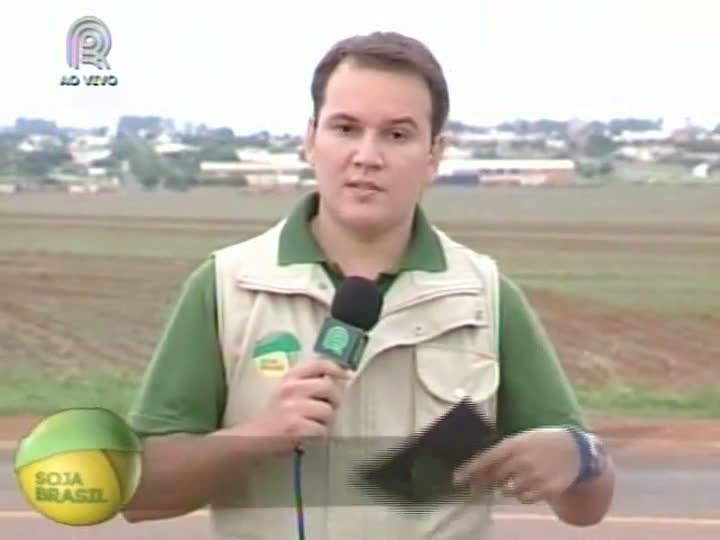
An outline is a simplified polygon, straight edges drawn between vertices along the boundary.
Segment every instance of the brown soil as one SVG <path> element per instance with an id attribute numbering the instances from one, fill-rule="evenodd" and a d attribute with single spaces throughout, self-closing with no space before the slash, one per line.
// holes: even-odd
<path id="1" fill-rule="evenodd" d="M 159 334 L 169 306 L 178 293 L 178 287 L 196 261 L 134 257 L 98 257 L 38 252 L 0 252 L 0 368 L 20 359 L 29 366 L 82 369 L 98 363 L 137 368 L 145 365 Z M 642 383 L 661 388 L 685 388 L 720 380 L 720 315 L 672 316 L 609 306 L 601 303 L 543 291 L 528 290 L 528 296 L 542 318 L 572 381 L 587 386 L 618 382 Z M 646 421 L 638 422 L 598 419 L 594 424 L 611 439 L 628 446 L 628 441 L 642 440 L 696 447 L 710 447 L 720 439 L 720 422 L 674 421 Z M 637 226 L 638 236 L 655 232 L 658 250 L 669 240 L 684 240 L 683 234 L 695 235 L 694 250 L 702 241 L 715 237 L 716 225 L 706 228 L 656 230 Z M 0 440 L 15 439 L 30 428 L 37 418 L 0 418 Z M 177 227 L 179 237 L 201 229 L 200 222 L 167 219 L 167 227 Z M 579 242 L 570 229 L 557 226 L 558 242 Z M 218 219 L 205 227 L 239 229 L 237 222 Z M 597 226 L 597 249 L 614 230 Z M 146 225 L 136 220 L 116 217 L 117 227 Z M 72 218 L 95 229 L 101 220 L 88 217 Z M 485 227 L 485 233 L 492 236 L 492 227 Z M 30 226 L 30 220 L 15 226 Z"/>
<path id="2" fill-rule="evenodd" d="M 538 311 L 569 374 L 575 382 L 585 385 L 600 385 L 616 382 L 639 383 L 661 388 L 685 388 L 718 380 L 720 373 L 720 339 L 718 332 L 720 317 L 703 315 L 676 317 L 613 307 L 585 299 L 578 299 L 547 292 L 530 291 L 528 296 Z"/>

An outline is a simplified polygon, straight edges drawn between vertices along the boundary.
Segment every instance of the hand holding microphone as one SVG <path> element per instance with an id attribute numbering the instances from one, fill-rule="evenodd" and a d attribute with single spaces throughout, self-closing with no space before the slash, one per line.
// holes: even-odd
<path id="1" fill-rule="evenodd" d="M 326 318 L 317 337 L 314 347 L 317 358 L 300 362 L 291 368 L 283 378 L 263 413 L 252 422 L 254 431 L 268 438 L 269 451 L 283 453 L 298 448 L 305 439 L 325 437 L 328 431 L 328 426 L 340 404 L 350 372 L 356 368 L 361 357 L 367 341 L 366 333 L 377 323 L 382 307 L 382 296 L 374 281 L 359 277 L 348 277 L 340 286 L 332 302 L 330 316 Z"/>
<path id="2" fill-rule="evenodd" d="M 315 359 L 298 363 L 283 378 L 264 411 L 252 422 L 255 432 L 261 433 L 267 440 L 268 450 L 273 453 L 277 452 L 284 453 L 292 450 L 304 440 L 311 438 L 323 437 L 327 435 L 327 427 L 340 403 L 344 389 L 344 381 L 349 378 L 349 373 L 335 363 L 327 360 Z"/>

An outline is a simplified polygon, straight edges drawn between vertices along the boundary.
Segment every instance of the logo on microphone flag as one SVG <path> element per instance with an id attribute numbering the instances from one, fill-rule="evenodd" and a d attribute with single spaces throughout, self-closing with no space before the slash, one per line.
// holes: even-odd
<path id="1" fill-rule="evenodd" d="M 292 333 L 286 332 L 273 332 L 260 339 L 256 344 L 253 351 L 253 360 L 259 372 L 264 375 L 270 377 L 280 377 L 289 371 L 290 367 L 296 360 L 301 350 L 301 346 L 299 341 Z"/>
<path id="2" fill-rule="evenodd" d="M 334 352 L 338 355 L 343 355 L 346 348 L 351 340 L 347 330 L 341 326 L 334 326 L 329 328 L 324 337 L 322 347 L 328 350 Z"/>

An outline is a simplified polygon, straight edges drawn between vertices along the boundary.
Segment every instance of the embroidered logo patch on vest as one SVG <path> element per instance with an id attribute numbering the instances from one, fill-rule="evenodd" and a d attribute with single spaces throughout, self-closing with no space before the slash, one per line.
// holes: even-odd
<path id="1" fill-rule="evenodd" d="M 257 368 L 263 375 L 271 377 L 280 377 L 287 373 L 301 351 L 301 346 L 297 338 L 292 334 L 288 332 L 274 332 L 264 337 L 256 343 L 253 352 L 253 360 Z"/>

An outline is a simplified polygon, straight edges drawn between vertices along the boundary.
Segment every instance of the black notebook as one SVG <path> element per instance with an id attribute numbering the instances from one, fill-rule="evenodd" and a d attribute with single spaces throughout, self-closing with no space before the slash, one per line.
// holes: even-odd
<path id="1" fill-rule="evenodd" d="M 353 472 L 355 486 L 367 494 L 376 502 L 413 511 L 447 502 L 452 502 L 468 496 L 467 491 L 453 485 L 453 475 L 456 469 L 472 457 L 494 446 L 499 439 L 495 426 L 469 401 L 464 400 L 422 432 L 411 437 L 399 447 L 362 463 Z"/>

